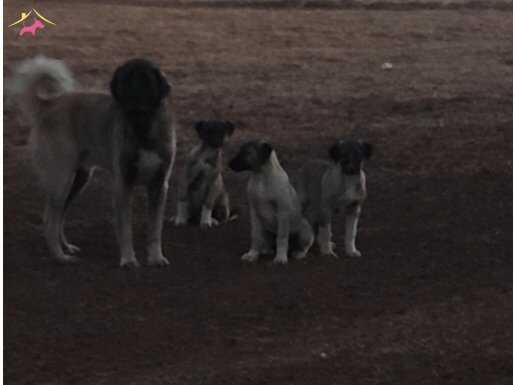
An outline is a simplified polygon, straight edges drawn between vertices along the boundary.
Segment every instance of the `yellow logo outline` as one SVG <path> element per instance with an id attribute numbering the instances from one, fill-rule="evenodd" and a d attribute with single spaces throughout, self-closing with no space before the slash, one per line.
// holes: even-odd
<path id="1" fill-rule="evenodd" d="M 22 11 L 20 17 L 21 18 L 8 26 L 9 27 L 11 27 L 21 23 L 27 19 L 32 13 L 33 12 L 40 18 L 44 21 L 52 25 L 56 26 L 56 23 L 53 22 L 46 18 L 42 15 L 35 9 L 33 8 L 27 13 Z"/>

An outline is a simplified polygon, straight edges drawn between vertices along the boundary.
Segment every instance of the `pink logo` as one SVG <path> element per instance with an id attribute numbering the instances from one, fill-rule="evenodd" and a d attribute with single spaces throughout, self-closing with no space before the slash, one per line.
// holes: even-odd
<path id="1" fill-rule="evenodd" d="M 9 27 L 22 27 L 19 31 L 18 36 L 22 36 L 25 34 L 29 34 L 35 37 L 38 30 L 45 28 L 45 23 L 55 26 L 56 24 L 45 17 L 36 10 L 34 8 L 28 12 L 21 12 L 20 19 L 19 19 L 8 26 Z M 26 23 L 32 19 L 32 24 L 26 26 Z"/>
<path id="2" fill-rule="evenodd" d="M 44 28 L 44 24 L 38 19 L 35 19 L 35 20 L 32 25 L 28 26 L 24 26 L 21 30 L 20 29 L 19 36 L 23 36 L 26 33 L 31 33 L 33 37 L 34 36 L 36 35 L 36 31 L 39 29 L 43 29 Z"/>

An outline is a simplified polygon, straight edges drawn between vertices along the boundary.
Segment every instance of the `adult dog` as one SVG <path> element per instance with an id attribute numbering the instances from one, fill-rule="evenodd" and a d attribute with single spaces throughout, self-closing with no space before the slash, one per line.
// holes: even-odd
<path id="1" fill-rule="evenodd" d="M 343 207 L 345 211 L 345 250 L 347 255 L 351 257 L 358 257 L 362 255 L 355 245 L 357 233 L 357 228 L 362 206 L 366 198 L 366 176 L 364 170 L 364 163 L 372 156 L 372 145 L 366 142 L 347 140 L 339 140 L 328 149 L 331 162 L 320 160 L 308 161 L 302 168 L 299 180 L 296 185 L 304 215 L 318 234 L 317 241 L 322 254 L 337 257 L 332 240 L 332 215 L 339 207 Z"/>
<path id="2" fill-rule="evenodd" d="M 285 265 L 288 261 L 288 249 L 295 249 L 293 255 L 297 260 L 305 257 L 314 240 L 312 228 L 307 220 L 303 218 L 299 201 L 295 190 L 290 183 L 288 175 L 281 166 L 274 150 L 269 143 L 262 141 L 251 141 L 242 145 L 238 154 L 230 161 L 230 168 L 237 172 L 252 171 L 247 186 L 247 192 L 250 210 L 251 228 L 251 246 L 249 251 L 242 256 L 242 261 L 253 262 L 257 260 L 260 254 L 266 253 L 275 247 L 276 253 L 273 263 Z M 275 246 L 270 238 L 275 238 Z M 294 243 L 290 245 L 290 238 Z"/>
<path id="3" fill-rule="evenodd" d="M 61 262 L 74 262 L 79 259 L 74 255 L 80 249 L 66 241 L 63 229 L 66 210 L 75 197 L 85 188 L 95 166 L 110 170 L 114 183 L 115 229 L 120 249 L 120 266 L 139 266 L 133 249 L 131 195 L 134 185 L 144 184 L 147 190 L 149 205 L 149 224 L 147 250 L 149 265 L 168 265 L 168 260 L 163 256 L 161 240 L 163 218 L 169 180 L 175 157 L 175 135 L 167 103 L 170 87 L 165 77 L 156 65 L 146 59 L 132 59 L 117 68 L 111 80 L 111 94 L 78 91 L 71 73 L 63 62 L 45 57 L 37 57 L 23 62 L 15 68 L 13 77 L 10 82 L 10 91 L 14 94 L 22 112 L 31 125 L 30 145 L 37 170 L 47 195 L 44 217 L 44 233 L 51 255 Z"/>

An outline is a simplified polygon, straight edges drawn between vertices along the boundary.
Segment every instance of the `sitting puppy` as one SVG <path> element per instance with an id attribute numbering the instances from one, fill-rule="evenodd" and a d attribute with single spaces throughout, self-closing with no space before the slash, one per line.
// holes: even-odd
<path id="1" fill-rule="evenodd" d="M 251 174 L 247 187 L 247 192 L 250 210 L 251 226 L 251 246 L 249 251 L 242 256 L 242 260 L 250 262 L 256 261 L 261 253 L 265 253 L 273 247 L 269 240 L 270 235 L 275 237 L 276 245 L 276 254 L 273 263 L 286 264 L 288 260 L 289 239 L 295 240 L 298 250 L 294 253 L 295 258 L 300 259 L 305 257 L 314 240 L 313 232 L 310 225 L 302 215 L 297 193 L 290 183 L 288 176 L 281 166 L 275 152 L 270 144 L 262 141 L 251 141 L 241 146 L 239 153 L 230 161 L 230 168 L 237 172 L 249 170 Z"/>
<path id="2" fill-rule="evenodd" d="M 316 160 L 308 162 L 302 169 L 297 187 L 303 209 L 303 213 L 318 234 L 317 241 L 322 254 L 327 255 L 337 256 L 334 250 L 334 244 L 331 240 L 332 234 L 331 230 L 332 214 L 340 206 L 344 207 L 346 216 L 345 225 L 345 249 L 347 256 L 358 257 L 362 254 L 356 249 L 355 242 L 361 207 L 366 197 L 366 176 L 363 168 L 365 160 L 369 159 L 372 154 L 372 145 L 361 142 L 340 140 L 329 149 L 329 154 L 332 162 Z"/>
<path id="3" fill-rule="evenodd" d="M 224 121 L 200 121 L 194 125 L 200 139 L 200 143 L 192 149 L 188 156 L 186 166 L 179 184 L 177 215 L 171 219 L 176 226 L 184 225 L 190 222 L 199 223 L 202 228 L 211 227 L 235 218 L 231 216 L 229 199 L 222 176 L 223 168 L 223 144 L 233 133 L 235 128 L 232 123 Z"/>
<path id="4" fill-rule="evenodd" d="M 71 202 L 83 191 L 96 166 L 110 171 L 113 179 L 113 194 L 115 210 L 115 230 L 119 244 L 121 266 L 139 266 L 133 249 L 131 197 L 134 187 L 142 183 L 147 189 L 149 205 L 149 225 L 147 249 L 147 256 L 149 265 L 167 265 L 168 261 L 163 254 L 161 238 L 163 218 L 169 180 L 175 157 L 175 132 L 172 124 L 168 100 L 170 85 L 156 64 L 144 59 L 132 59 L 117 68 L 111 80 L 111 94 L 88 92 L 76 89 L 73 77 L 65 64 L 57 60 L 41 57 L 25 60 L 16 69 L 13 77 L 10 81 L 10 92 L 16 99 L 23 114 L 31 124 L 30 145 L 35 165 L 47 197 L 44 218 L 44 233 L 51 255 L 63 264 L 79 260 L 74 254 L 80 249 L 68 242 L 64 234 L 64 219 Z"/>

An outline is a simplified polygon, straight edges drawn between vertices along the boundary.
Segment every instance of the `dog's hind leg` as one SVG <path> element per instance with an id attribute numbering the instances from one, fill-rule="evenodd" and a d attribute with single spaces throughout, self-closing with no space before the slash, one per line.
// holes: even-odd
<path id="1" fill-rule="evenodd" d="M 61 242 L 62 225 L 67 197 L 71 190 L 74 175 L 72 171 L 69 172 L 61 170 L 60 172 L 54 172 L 50 177 L 45 179 L 48 195 L 46 205 L 44 218 L 45 236 L 50 252 L 54 258 L 61 262 L 75 262 L 78 260 L 75 256 L 64 253 Z"/>
<path id="2" fill-rule="evenodd" d="M 230 222 L 236 220 L 238 217 L 238 213 L 234 211 L 231 211 L 230 206 L 230 202 L 228 194 L 224 191 L 217 201 L 213 210 L 212 216 L 220 223 Z"/>
<path id="3" fill-rule="evenodd" d="M 302 259 L 306 257 L 309 250 L 314 242 L 314 235 L 312 227 L 306 219 L 302 219 L 300 230 L 298 234 L 298 247 L 301 249 L 292 256 L 297 259 Z"/>
<path id="4" fill-rule="evenodd" d="M 63 247 L 65 249 L 70 253 L 75 253 L 80 251 L 80 248 L 68 242 L 64 232 L 64 225 L 66 212 L 68 208 L 72 202 L 85 188 L 89 180 L 93 170 L 83 169 L 85 168 L 79 168 L 76 173 L 73 182 L 70 192 L 67 197 L 65 203 L 61 225 L 60 240 Z"/>
<path id="5" fill-rule="evenodd" d="M 174 223 L 175 226 L 182 226 L 187 224 L 190 218 L 191 214 L 191 210 L 188 192 L 187 180 L 180 180 L 178 187 L 178 196 L 177 211 L 175 216 L 169 219 Z"/>

